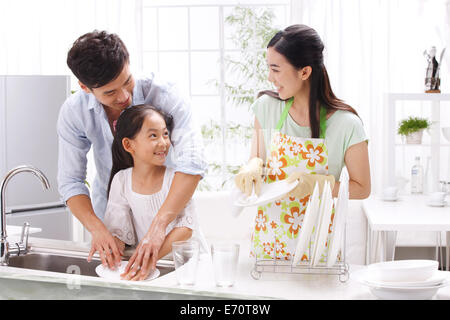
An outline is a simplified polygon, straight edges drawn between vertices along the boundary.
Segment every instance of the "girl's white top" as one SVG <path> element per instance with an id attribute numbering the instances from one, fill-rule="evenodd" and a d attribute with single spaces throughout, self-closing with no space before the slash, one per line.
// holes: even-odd
<path id="1" fill-rule="evenodd" d="M 143 238 L 148 231 L 153 220 L 168 195 L 169 191 L 175 172 L 172 168 L 166 167 L 163 181 L 161 189 L 157 192 L 149 195 L 145 195 L 137 193 L 132 190 L 132 168 L 125 169 L 118 172 L 114 177 L 112 181 L 104 221 L 105 225 L 112 234 L 127 244 L 132 246 L 138 244 Z M 204 236 L 200 229 L 193 200 L 191 199 L 182 211 L 166 228 L 166 236 L 173 228 L 180 227 L 186 227 L 193 230 L 192 238 L 198 241 L 202 252 L 209 251 Z"/>

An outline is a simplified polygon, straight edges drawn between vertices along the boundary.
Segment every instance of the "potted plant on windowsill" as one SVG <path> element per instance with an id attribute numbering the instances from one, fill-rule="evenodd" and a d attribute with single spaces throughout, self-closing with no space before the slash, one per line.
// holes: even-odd
<path id="1" fill-rule="evenodd" d="M 414 117 L 410 117 L 401 121 L 398 128 L 398 134 L 406 137 L 406 144 L 421 144 L 422 141 L 423 131 L 431 126 L 431 122 L 424 118 Z"/>

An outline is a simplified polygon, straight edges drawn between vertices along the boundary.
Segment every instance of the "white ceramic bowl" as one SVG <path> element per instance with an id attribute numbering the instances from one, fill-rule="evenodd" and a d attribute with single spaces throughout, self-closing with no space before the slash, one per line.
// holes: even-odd
<path id="1" fill-rule="evenodd" d="M 402 289 L 404 288 L 392 289 L 394 288 L 371 287 L 370 289 L 373 295 L 374 295 L 380 299 L 387 300 L 427 300 L 432 298 L 436 294 L 440 287 L 436 286 L 437 287 L 414 288 Z"/>
<path id="2" fill-rule="evenodd" d="M 450 127 L 443 127 L 442 130 L 442 132 L 444 136 L 447 140 L 449 143 L 450 141 Z"/>
<path id="3" fill-rule="evenodd" d="M 438 269 L 438 262 L 433 260 L 399 260 L 395 261 L 391 261 L 372 264 L 368 266 L 368 271 L 371 277 L 375 280 L 389 282 L 402 282 L 423 281 L 429 279 Z"/>

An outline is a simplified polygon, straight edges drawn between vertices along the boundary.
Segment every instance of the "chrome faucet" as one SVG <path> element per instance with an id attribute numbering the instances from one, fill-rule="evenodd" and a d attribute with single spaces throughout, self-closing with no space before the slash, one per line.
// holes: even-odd
<path id="1" fill-rule="evenodd" d="M 10 246 L 7 240 L 6 223 L 6 204 L 5 193 L 8 183 L 12 177 L 21 172 L 29 172 L 36 176 L 41 182 L 45 189 L 49 189 L 50 185 L 46 176 L 38 169 L 27 165 L 23 165 L 10 170 L 2 181 L 0 186 L 0 211 L 1 215 L 0 217 L 1 221 L 0 226 L 0 265 L 7 266 L 10 255 L 23 255 L 27 253 L 28 247 L 29 224 L 26 221 L 22 229 L 21 240 L 13 246 Z"/>

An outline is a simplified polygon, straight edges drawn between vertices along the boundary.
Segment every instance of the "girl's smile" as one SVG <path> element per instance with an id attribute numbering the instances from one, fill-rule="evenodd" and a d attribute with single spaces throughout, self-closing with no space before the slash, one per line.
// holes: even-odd
<path id="1" fill-rule="evenodd" d="M 133 139 L 124 138 L 129 140 L 129 151 L 133 158 L 135 164 L 140 163 L 160 166 L 164 165 L 169 150 L 170 144 L 169 132 L 166 126 L 166 124 L 162 116 L 155 112 L 153 112 L 148 114 L 145 118 L 141 129 Z"/>

